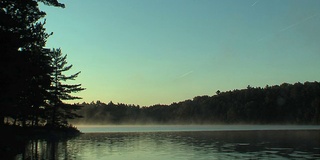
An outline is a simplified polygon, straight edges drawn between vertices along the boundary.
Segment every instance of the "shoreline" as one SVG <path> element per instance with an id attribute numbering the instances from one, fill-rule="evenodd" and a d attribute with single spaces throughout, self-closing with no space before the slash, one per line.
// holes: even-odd
<path id="1" fill-rule="evenodd" d="M 71 127 L 49 127 L 45 126 L 29 127 L 25 127 L 9 125 L 5 125 L 0 127 L 2 134 L 1 138 L 0 139 L 0 157 L 5 157 L 9 159 L 10 159 L 14 158 L 17 154 L 22 153 L 26 144 L 31 140 L 46 140 L 51 141 L 64 140 L 72 138 L 78 136 L 82 134 L 77 128 Z"/>
<path id="2" fill-rule="evenodd" d="M 309 131 L 313 130 L 316 131 L 320 131 L 320 125 L 102 125 L 96 126 L 98 125 L 92 126 L 89 125 L 85 126 L 78 126 L 79 130 L 84 133 L 118 133 L 141 132 L 196 132 L 200 131 L 207 132 L 214 132 L 235 131 L 233 132 L 240 131 Z"/>

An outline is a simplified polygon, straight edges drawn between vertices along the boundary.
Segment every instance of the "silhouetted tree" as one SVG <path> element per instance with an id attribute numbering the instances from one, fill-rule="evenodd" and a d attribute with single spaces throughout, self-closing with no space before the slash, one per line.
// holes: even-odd
<path id="1" fill-rule="evenodd" d="M 40 19 L 45 17 L 45 12 L 39 10 L 38 2 L 42 2 L 48 5 L 63 7 L 65 6 L 55 0 L 41 0 L 37 1 L 33 0 L 0 0 L 0 52 L 0 86 L 1 90 L 0 95 L 0 125 L 3 125 L 5 115 L 16 118 L 20 118 L 24 124 L 30 117 L 29 113 L 34 114 L 35 112 L 43 102 L 46 88 L 48 83 L 48 78 L 47 73 L 50 72 L 47 53 L 44 48 L 46 41 L 50 34 L 46 34 L 44 26 L 45 22 L 39 22 Z"/>
<path id="2" fill-rule="evenodd" d="M 77 84 L 73 85 L 64 83 L 63 82 L 70 80 L 75 80 L 81 72 L 78 72 L 69 76 L 65 76 L 64 72 L 69 71 L 72 67 L 72 65 L 68 65 L 66 60 L 67 56 L 62 54 L 61 49 L 53 49 L 50 53 L 51 60 L 51 64 L 53 71 L 51 74 L 52 81 L 51 85 L 52 87 L 51 91 L 51 95 L 49 99 L 50 106 L 51 111 L 49 115 L 50 119 L 48 123 L 53 126 L 62 125 L 67 125 L 67 119 L 71 119 L 79 116 L 71 111 L 80 109 L 80 106 L 75 104 L 73 105 L 67 104 L 62 101 L 68 100 L 81 99 L 81 97 L 71 95 L 71 93 L 75 93 L 84 90 L 84 88 L 81 88 L 81 84 Z"/>
<path id="3" fill-rule="evenodd" d="M 58 2 L 58 0 L 37 0 L 37 2 L 41 2 L 45 4 L 46 5 L 58 7 L 60 7 L 64 8 L 66 6 L 62 3 Z"/>

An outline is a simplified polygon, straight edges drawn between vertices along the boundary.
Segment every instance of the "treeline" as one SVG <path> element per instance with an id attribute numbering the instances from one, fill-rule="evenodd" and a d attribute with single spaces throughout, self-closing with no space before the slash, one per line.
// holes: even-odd
<path id="1" fill-rule="evenodd" d="M 72 96 L 71 93 L 77 92 L 83 90 L 80 84 L 72 85 L 64 83 L 68 80 L 73 80 L 78 76 L 79 72 L 75 74 L 68 76 L 63 73 L 72 68 L 72 65 L 68 65 L 66 59 L 67 56 L 62 54 L 61 49 L 54 49 L 46 48 L 46 44 L 48 37 L 53 33 L 46 33 L 45 20 L 46 12 L 39 10 L 39 2 L 51 6 L 64 8 L 64 4 L 59 3 L 57 0 L 1 0 L 0 3 L 0 92 L 0 127 L 4 127 L 6 123 L 10 125 L 21 126 L 48 126 L 59 127 L 68 125 L 68 119 L 80 117 L 72 111 L 81 108 L 77 105 L 66 104 L 64 100 L 78 99 L 79 97 Z"/>
<path id="2" fill-rule="evenodd" d="M 99 101 L 90 103 L 83 103 L 83 108 L 77 112 L 85 117 L 71 122 L 73 123 L 92 124 L 119 124 L 123 123 L 140 124 L 152 123 L 167 124 L 171 123 L 194 124 L 232 123 L 269 124 L 320 124 L 320 82 L 305 82 L 304 84 L 300 83 L 291 84 L 285 83 L 280 85 L 268 86 L 263 88 L 259 87 L 253 87 L 249 86 L 245 89 L 228 91 L 224 92 L 217 91 L 215 96 L 199 96 L 192 99 L 177 103 L 173 103 L 170 105 L 155 105 L 147 107 L 142 107 L 134 105 L 118 104 L 111 103 L 106 104 Z"/>

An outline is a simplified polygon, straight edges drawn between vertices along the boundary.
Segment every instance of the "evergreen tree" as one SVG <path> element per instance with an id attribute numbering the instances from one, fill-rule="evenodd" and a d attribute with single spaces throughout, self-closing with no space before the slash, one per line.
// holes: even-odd
<path id="1" fill-rule="evenodd" d="M 56 0 L 37 0 L 37 2 L 41 2 L 47 5 L 51 6 L 60 7 L 64 8 L 65 6 L 65 5 L 61 3 Z"/>
<path id="2" fill-rule="evenodd" d="M 53 49 L 50 55 L 52 60 L 51 65 L 53 69 L 51 76 L 52 78 L 50 104 L 52 108 L 49 117 L 50 117 L 49 124 L 55 126 L 63 125 L 67 125 L 67 119 L 72 119 L 76 117 L 81 117 L 71 111 L 73 111 L 81 108 L 79 105 L 73 105 L 67 104 L 62 101 L 67 100 L 81 99 L 81 97 L 73 96 L 70 94 L 84 90 L 81 86 L 81 84 L 75 84 L 75 85 L 63 83 L 69 80 L 75 80 L 81 72 L 78 72 L 69 76 L 64 75 L 64 72 L 69 71 L 72 67 L 72 65 L 68 65 L 66 60 L 67 56 L 62 54 L 61 49 Z"/>
<path id="3" fill-rule="evenodd" d="M 22 113 L 25 114 L 27 110 L 27 104 L 23 102 L 29 101 L 27 97 L 23 97 L 28 93 L 25 86 L 31 86 L 32 81 L 38 77 L 34 74 L 38 68 L 38 64 L 34 63 L 35 58 L 32 57 L 35 55 L 41 55 L 42 48 L 44 45 L 48 35 L 44 32 L 43 23 L 37 22 L 40 18 L 44 17 L 45 13 L 40 11 L 36 3 L 32 1 L 10 0 L 12 1 L 4 0 L 0 2 L 1 8 L 0 14 L 1 18 L 0 26 L 1 40 L 1 55 L 0 84 L 3 91 L 0 96 L 1 98 L 1 123 L 3 123 L 4 116 L 13 115 L 22 115 L 18 113 Z M 20 104 L 24 104 L 22 109 Z"/>
<path id="4" fill-rule="evenodd" d="M 39 22 L 40 19 L 45 17 L 45 12 L 39 10 L 38 2 L 57 7 L 64 7 L 64 5 L 55 0 L 1 0 L 0 3 L 0 81 L 0 125 L 3 125 L 4 121 L 4 117 L 12 117 L 16 119 L 19 118 L 24 125 L 28 119 L 34 119 L 36 123 L 39 112 L 39 107 L 44 104 L 46 97 L 47 91 L 50 86 L 50 78 L 49 73 L 51 72 L 48 54 L 48 50 L 44 49 L 46 41 L 50 34 L 46 34 L 44 26 L 45 22 Z"/>

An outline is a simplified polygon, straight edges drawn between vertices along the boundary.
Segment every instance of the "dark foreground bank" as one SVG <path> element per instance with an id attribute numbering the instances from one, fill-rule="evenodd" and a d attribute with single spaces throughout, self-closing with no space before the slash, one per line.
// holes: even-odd
<path id="1" fill-rule="evenodd" d="M 2 158 L 9 159 L 13 159 L 15 155 L 16 155 L 20 153 L 24 150 L 25 144 L 29 142 L 28 141 L 36 139 L 53 140 L 57 141 L 58 140 L 64 140 L 75 137 L 81 134 L 81 133 L 77 128 L 73 127 L 53 127 L 47 126 L 25 127 L 8 125 L 4 125 L 6 126 L 0 127 L 1 132 L 0 143 L 0 157 Z"/>

